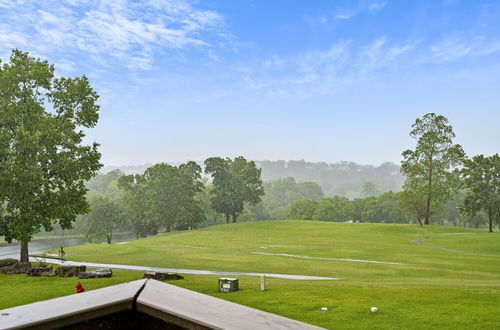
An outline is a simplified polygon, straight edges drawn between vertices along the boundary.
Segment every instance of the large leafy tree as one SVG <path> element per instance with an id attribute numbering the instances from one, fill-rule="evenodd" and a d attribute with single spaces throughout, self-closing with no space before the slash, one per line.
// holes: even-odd
<path id="1" fill-rule="evenodd" d="M 101 242 L 105 240 L 108 244 L 111 244 L 113 233 L 115 229 L 124 223 L 124 215 L 121 206 L 118 202 L 103 196 L 95 196 L 91 201 L 91 210 L 83 217 L 86 222 L 86 237 L 92 242 Z"/>
<path id="2" fill-rule="evenodd" d="M 189 229 L 206 218 L 199 200 L 195 197 L 203 188 L 203 184 L 201 181 L 201 167 L 194 162 L 188 162 L 177 167 L 166 164 L 157 164 L 147 169 L 145 173 L 147 187 L 146 192 L 149 217 L 154 221 L 161 224 L 168 231 L 175 229 Z"/>
<path id="3" fill-rule="evenodd" d="M 465 214 L 472 216 L 483 210 L 487 213 L 489 222 L 489 231 L 493 233 L 493 219 L 497 219 L 500 229 L 500 156 L 496 154 L 487 158 L 482 155 L 476 156 L 469 160 L 465 161 L 462 171 L 463 177 L 463 185 L 466 189 L 466 195 L 461 210 Z"/>
<path id="4" fill-rule="evenodd" d="M 157 233 L 161 225 L 149 217 L 148 216 L 148 209 L 146 192 L 147 188 L 146 182 L 144 175 L 138 174 L 134 175 L 129 175 L 118 177 L 118 187 L 125 192 L 124 193 L 122 198 L 124 211 L 128 220 L 132 225 L 133 231 L 136 235 L 137 238 L 143 238 Z"/>
<path id="5" fill-rule="evenodd" d="M 409 135 L 417 141 L 416 149 L 403 151 L 403 159 L 401 167 L 401 171 L 405 177 L 403 198 L 409 198 L 403 205 L 408 205 L 414 210 L 420 210 L 424 207 L 423 219 L 425 224 L 429 224 L 429 219 L 432 214 L 439 211 L 452 194 L 459 184 L 459 172 L 457 168 L 461 165 L 465 157 L 464 151 L 460 145 L 452 143 L 455 136 L 453 130 L 446 117 L 432 113 L 428 113 L 421 118 L 417 118 Z"/>
<path id="6" fill-rule="evenodd" d="M 131 221 L 137 237 L 143 237 L 157 233 L 160 228 L 164 228 L 168 231 L 176 229 L 190 229 L 206 218 L 201 205 L 201 201 L 197 197 L 204 187 L 201 178 L 201 167 L 194 162 L 188 162 L 177 167 L 162 163 L 148 168 L 143 175 L 132 175 L 120 177 L 118 181 L 119 187 L 125 190 L 124 200 L 128 216 Z"/>
<path id="7" fill-rule="evenodd" d="M 98 96 L 85 76 L 76 78 L 55 77 L 53 65 L 18 50 L 13 50 L 9 62 L 0 63 L 0 199 L 4 211 L 0 215 L 0 234 L 8 241 L 17 240 L 21 242 L 20 261 L 28 261 L 28 241 L 43 228 L 49 231 L 53 229 L 53 225 L 57 223 L 63 228 L 70 228 L 77 215 L 85 213 L 90 209 L 85 196 L 86 192 L 85 181 L 89 180 L 101 166 L 97 144 L 85 145 L 83 139 L 85 135 L 83 129 L 95 126 L 98 120 L 99 107 L 96 103 Z"/>
<path id="8" fill-rule="evenodd" d="M 225 215 L 227 223 L 236 221 L 239 215 L 243 212 L 245 204 L 251 205 L 255 205 L 261 201 L 261 197 L 265 194 L 261 178 L 261 169 L 257 168 L 255 162 L 247 160 L 241 156 L 233 160 L 229 158 L 212 157 L 205 160 L 205 172 L 213 177 L 213 185 L 211 203 L 213 209 L 220 213 Z"/>

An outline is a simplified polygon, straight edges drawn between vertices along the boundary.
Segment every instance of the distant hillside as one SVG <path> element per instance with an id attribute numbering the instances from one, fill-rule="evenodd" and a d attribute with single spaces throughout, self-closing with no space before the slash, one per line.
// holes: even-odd
<path id="1" fill-rule="evenodd" d="M 297 182 L 311 181 L 316 182 L 321 186 L 326 195 L 337 195 L 352 198 L 368 196 L 373 195 L 392 190 L 393 191 L 400 191 L 403 183 L 403 178 L 400 172 L 400 166 L 389 162 L 384 163 L 379 166 L 367 165 L 362 165 L 352 162 L 343 161 L 331 164 L 324 162 L 315 163 L 300 160 L 298 161 L 258 161 L 257 163 L 262 169 L 262 176 L 265 181 L 275 180 L 288 177 L 294 177 Z"/>
<path id="2" fill-rule="evenodd" d="M 289 177 L 293 177 L 297 182 L 315 182 L 319 184 L 327 196 L 337 195 L 350 198 L 364 197 L 378 194 L 388 191 L 400 191 L 403 183 L 403 178 L 400 172 L 400 166 L 393 163 L 387 162 L 378 166 L 368 165 L 362 165 L 352 162 L 343 161 L 335 163 L 317 162 L 307 162 L 303 160 L 293 161 L 272 161 L 265 160 L 256 162 L 262 170 L 262 177 L 264 181 L 273 181 Z M 105 166 L 100 172 L 106 173 L 117 168 L 125 174 L 142 173 L 148 168 L 154 164 L 143 164 L 145 165 L 123 166 Z M 179 165 L 181 162 L 166 162 L 172 165 Z M 202 166 L 202 161 L 197 161 Z"/>

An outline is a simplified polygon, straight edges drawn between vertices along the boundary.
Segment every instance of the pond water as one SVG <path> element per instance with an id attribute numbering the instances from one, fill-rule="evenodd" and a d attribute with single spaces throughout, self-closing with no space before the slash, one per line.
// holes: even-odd
<path id="1" fill-rule="evenodd" d="M 34 240 L 29 243 L 29 255 L 37 254 L 41 254 L 50 250 L 60 248 L 61 246 L 66 247 L 85 244 L 89 244 L 85 237 L 72 237 L 64 238 L 60 238 L 40 239 Z M 7 244 L 2 243 L 0 246 L 0 259 L 9 258 L 19 259 L 20 251 L 20 243 Z M 128 233 L 124 234 L 118 234 L 114 236 L 112 241 L 113 243 L 126 242 L 135 239 L 135 235 Z"/>

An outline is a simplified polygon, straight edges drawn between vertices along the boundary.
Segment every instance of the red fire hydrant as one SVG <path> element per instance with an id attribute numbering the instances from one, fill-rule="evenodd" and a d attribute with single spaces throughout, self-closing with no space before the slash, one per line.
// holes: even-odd
<path id="1" fill-rule="evenodd" d="M 78 293 L 80 293 L 85 291 L 85 290 L 80 282 L 77 282 L 76 286 L 75 286 L 77 294 Z"/>

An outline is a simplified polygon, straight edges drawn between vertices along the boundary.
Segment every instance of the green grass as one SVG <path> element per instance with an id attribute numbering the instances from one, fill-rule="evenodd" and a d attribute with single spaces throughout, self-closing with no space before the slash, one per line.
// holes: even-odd
<path id="1" fill-rule="evenodd" d="M 0 310 L 16 306 L 73 294 L 76 292 L 75 286 L 76 282 L 80 281 L 85 289 L 87 291 L 135 280 L 142 278 L 142 273 L 132 271 L 114 270 L 111 278 L 86 279 L 54 277 L 31 277 L 24 274 L 12 275 L 0 274 Z"/>
<path id="2" fill-rule="evenodd" d="M 88 245 L 66 248 L 66 257 L 74 260 L 178 268 L 184 268 L 231 271 L 260 272 L 340 277 L 340 281 L 298 281 L 268 278 L 269 291 L 259 292 L 259 278 L 240 276 L 240 292 L 221 294 L 216 291 L 216 276 L 202 276 L 188 275 L 185 280 L 171 283 L 193 290 L 327 328 L 354 329 L 458 329 L 495 329 L 500 323 L 500 258 L 498 251 L 500 244 L 500 234 L 462 228 L 433 226 L 422 228 L 413 225 L 355 224 L 302 221 L 269 221 L 216 226 L 193 231 L 169 233 L 120 245 Z M 374 260 L 405 263 L 407 265 L 394 265 L 292 258 L 280 256 L 257 255 L 251 252 L 283 253 L 314 257 Z M 463 253 L 440 250 L 434 246 L 468 252 Z M 322 306 L 335 307 L 327 312 L 319 311 Z M 380 312 L 370 313 L 370 306 L 377 306 Z M 450 233 L 471 233 L 464 235 L 443 235 Z"/>

